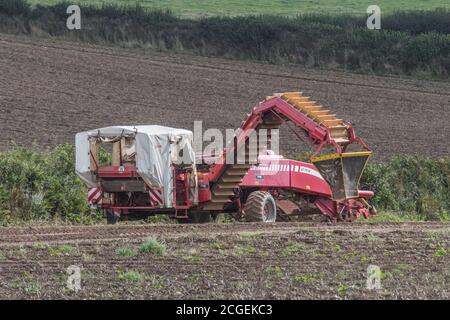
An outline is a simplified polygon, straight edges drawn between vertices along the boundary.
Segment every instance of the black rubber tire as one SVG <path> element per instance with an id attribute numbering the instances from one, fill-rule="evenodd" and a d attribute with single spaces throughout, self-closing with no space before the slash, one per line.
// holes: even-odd
<path id="1" fill-rule="evenodd" d="M 243 209 L 244 213 L 244 217 L 247 222 L 263 222 L 272 223 L 276 221 L 277 214 L 277 208 L 275 200 L 272 195 L 268 192 L 264 191 L 253 191 L 248 197 Z"/>
<path id="2" fill-rule="evenodd" d="M 120 217 L 120 214 L 118 213 L 116 213 L 112 210 L 107 208 L 106 213 L 107 224 L 115 224 L 119 221 Z"/>

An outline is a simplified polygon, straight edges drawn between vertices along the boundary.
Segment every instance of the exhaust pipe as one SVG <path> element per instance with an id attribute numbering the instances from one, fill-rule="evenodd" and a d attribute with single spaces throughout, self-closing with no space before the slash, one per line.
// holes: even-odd
<path id="1" fill-rule="evenodd" d="M 334 154 L 312 157 L 311 160 L 326 181 L 327 181 L 331 188 L 332 194 L 332 199 L 336 201 L 341 201 L 360 197 L 358 188 L 359 182 L 368 160 L 373 153 L 369 151 L 365 152 L 350 152 L 339 154 Z"/>

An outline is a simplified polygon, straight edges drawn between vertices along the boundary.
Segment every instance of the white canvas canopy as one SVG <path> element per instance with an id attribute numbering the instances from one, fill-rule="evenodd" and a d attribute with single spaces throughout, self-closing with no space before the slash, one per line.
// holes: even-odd
<path id="1" fill-rule="evenodd" d="M 193 133 L 188 130 L 174 128 L 155 125 L 148 125 L 144 126 L 112 126 L 83 132 L 76 134 L 76 173 L 91 187 L 97 186 L 97 181 L 95 176 L 91 169 L 90 141 L 93 139 L 99 139 L 104 142 L 113 141 L 122 137 L 133 138 L 135 142 L 134 147 L 136 156 L 135 160 L 138 173 L 150 188 L 157 188 L 163 190 L 165 207 L 172 207 L 173 193 L 173 175 L 172 164 L 179 164 L 192 165 L 195 180 L 192 186 L 194 189 L 191 199 L 195 204 L 197 201 L 197 189 L 195 165 L 195 154 L 193 148 Z"/>

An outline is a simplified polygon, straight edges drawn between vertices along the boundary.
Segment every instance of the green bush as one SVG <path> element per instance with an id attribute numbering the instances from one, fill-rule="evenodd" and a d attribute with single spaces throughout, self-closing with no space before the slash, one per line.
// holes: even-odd
<path id="1" fill-rule="evenodd" d="M 428 220 L 436 220 L 446 217 L 450 214 L 450 159 L 437 160 L 415 156 L 401 156 L 384 163 L 372 163 L 368 165 L 363 175 L 360 188 L 363 189 L 374 190 L 375 196 L 371 202 L 378 208 L 390 211 L 412 213 L 416 213 Z"/>
<path id="2" fill-rule="evenodd" d="M 1 0 L 0 3 L 0 13 L 4 13 L 8 15 L 28 15 L 30 12 L 30 6 L 26 0 Z"/>
<path id="3" fill-rule="evenodd" d="M 443 8 L 438 8 L 434 10 L 410 10 L 398 11 L 388 14 L 382 14 L 381 25 L 382 29 L 396 31 L 409 32 L 407 33 L 415 34 L 431 32 L 437 32 L 446 34 L 450 34 L 450 10 Z M 332 15 L 334 14 L 307 14 L 299 16 L 298 18 L 305 22 L 327 24 L 334 25 L 346 28 L 362 28 L 366 27 L 367 16 L 358 16 L 346 14 Z"/>
<path id="4" fill-rule="evenodd" d="M 74 147 L 69 144 L 64 144 L 48 152 L 36 152 L 21 148 L 16 148 L 10 151 L 0 153 L 0 223 L 5 223 L 16 220 L 46 220 L 61 219 L 68 222 L 79 223 L 88 223 L 98 219 L 99 212 L 91 212 L 86 197 L 86 188 L 76 175 L 74 168 Z"/>

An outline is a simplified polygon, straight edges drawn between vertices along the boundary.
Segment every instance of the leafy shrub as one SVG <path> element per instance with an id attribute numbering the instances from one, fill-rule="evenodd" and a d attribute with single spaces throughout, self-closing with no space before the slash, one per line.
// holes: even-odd
<path id="1" fill-rule="evenodd" d="M 434 10 L 404 10 L 382 15 L 381 28 L 387 30 L 407 32 L 413 34 L 432 32 L 437 32 L 446 34 L 450 34 L 450 24 L 448 23 L 450 14 L 449 10 L 444 8 L 438 8 Z M 300 16 L 297 18 L 305 22 L 327 24 L 339 26 L 345 28 L 362 28 L 366 27 L 367 16 L 358 16 L 347 14 L 338 14 L 340 15 L 323 13 L 321 14 L 314 13 Z"/>
<path id="2" fill-rule="evenodd" d="M 361 188 L 375 191 L 375 196 L 372 200 L 372 203 L 379 208 L 392 211 L 403 212 L 414 212 L 425 217 L 426 219 L 433 220 L 448 216 L 450 212 L 450 159 L 433 160 L 433 159 L 415 156 L 400 156 L 384 163 L 370 163 L 367 167 L 361 181 Z"/>
<path id="3" fill-rule="evenodd" d="M 1 0 L 0 3 L 0 13 L 4 13 L 10 15 L 28 15 L 30 12 L 30 6 L 26 0 Z"/>
<path id="4" fill-rule="evenodd" d="M 99 218 L 99 212 L 92 212 L 86 198 L 86 187 L 76 176 L 74 168 L 74 147 L 69 144 L 64 144 L 48 152 L 38 152 L 20 148 L 16 148 L 10 151 L 0 153 L 0 223 L 5 223 L 16 220 L 42 220 L 61 219 L 68 222 L 79 223 L 89 223 Z"/>

